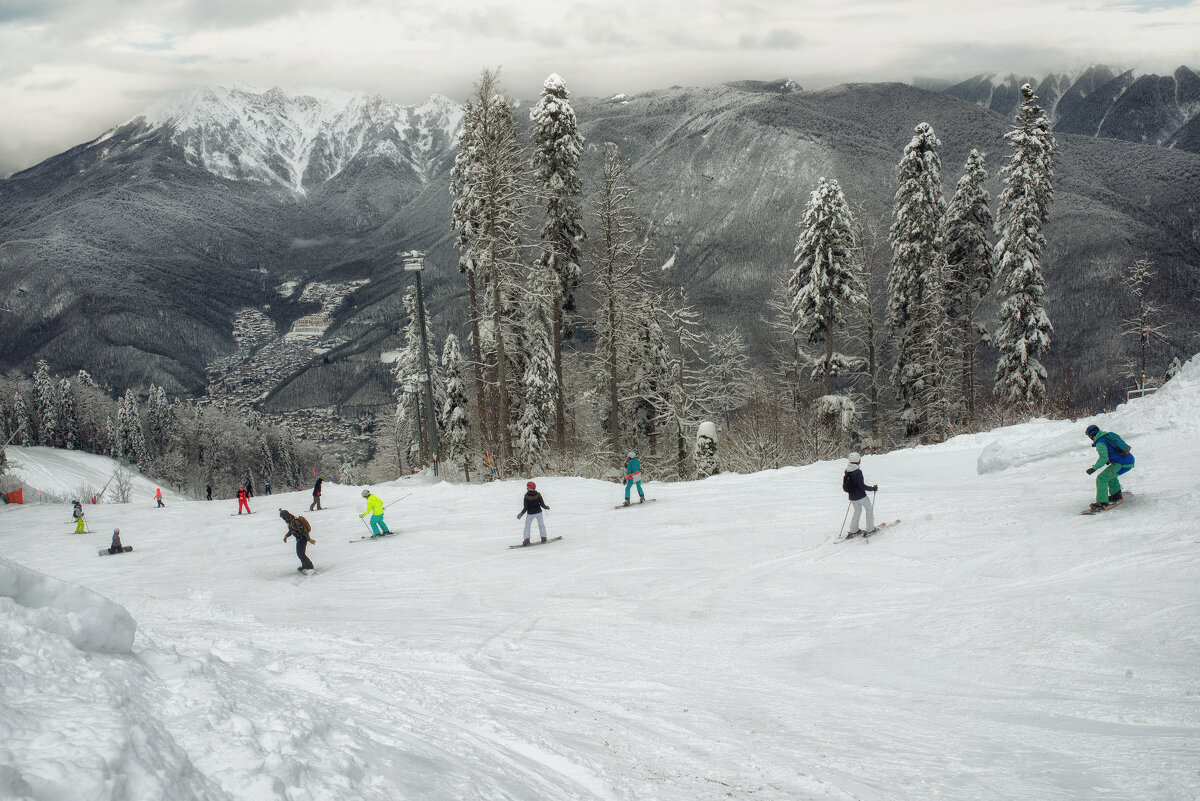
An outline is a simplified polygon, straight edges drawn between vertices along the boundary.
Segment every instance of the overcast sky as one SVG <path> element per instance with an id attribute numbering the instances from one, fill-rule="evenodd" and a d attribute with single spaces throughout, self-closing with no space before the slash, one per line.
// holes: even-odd
<path id="1" fill-rule="evenodd" d="M 0 176 L 91 139 L 179 88 L 214 83 L 288 88 L 323 87 L 369 91 L 402 103 L 417 103 L 435 91 L 462 100 L 483 67 L 501 67 L 501 80 L 512 96 L 535 97 L 547 73 L 561 73 L 574 95 L 599 95 L 740 79 L 792 78 L 808 89 L 847 80 L 911 80 L 916 77 L 965 78 L 982 71 L 1038 73 L 1076 69 L 1098 61 L 1163 74 L 1183 63 L 1200 69 L 1200 0 L 820 0 L 498 0 L 0 0 Z"/>

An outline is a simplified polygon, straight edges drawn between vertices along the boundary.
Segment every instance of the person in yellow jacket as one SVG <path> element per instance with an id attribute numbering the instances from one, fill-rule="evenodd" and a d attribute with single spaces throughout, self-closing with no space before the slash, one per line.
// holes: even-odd
<path id="1" fill-rule="evenodd" d="M 367 509 L 360 515 L 360 519 L 371 513 L 370 526 L 373 536 L 383 536 L 391 533 L 383 520 L 383 502 L 377 495 L 373 494 L 370 490 L 364 489 L 361 496 L 366 499 Z"/>

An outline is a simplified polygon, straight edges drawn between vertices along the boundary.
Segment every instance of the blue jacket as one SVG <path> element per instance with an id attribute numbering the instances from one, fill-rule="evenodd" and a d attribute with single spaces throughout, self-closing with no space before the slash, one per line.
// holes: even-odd
<path id="1" fill-rule="evenodd" d="M 848 492 L 849 500 L 853 501 L 865 498 L 866 494 L 868 490 L 877 490 L 877 486 L 870 486 L 866 485 L 861 469 L 857 467 L 852 470 L 847 470 L 844 476 L 848 479 L 849 487 Z"/>
<path id="2" fill-rule="evenodd" d="M 1120 465 L 1133 465 L 1135 461 L 1131 451 L 1123 456 L 1117 455 L 1117 448 L 1109 443 L 1106 432 L 1099 432 L 1093 442 L 1093 446 L 1098 450 L 1098 459 L 1093 469 L 1098 469 L 1111 462 Z"/>
<path id="3" fill-rule="evenodd" d="M 635 457 L 628 460 L 625 466 L 625 479 L 639 480 L 641 470 L 639 460 Z"/>

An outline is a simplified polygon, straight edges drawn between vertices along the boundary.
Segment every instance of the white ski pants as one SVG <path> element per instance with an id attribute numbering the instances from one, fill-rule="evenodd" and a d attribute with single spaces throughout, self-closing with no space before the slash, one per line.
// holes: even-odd
<path id="1" fill-rule="evenodd" d="M 527 514 L 525 518 L 524 533 L 524 539 L 528 540 L 530 536 L 531 526 L 535 519 L 538 525 L 541 537 L 546 538 L 546 530 L 543 519 L 543 513 L 539 512 L 535 514 Z"/>
<path id="2" fill-rule="evenodd" d="M 864 496 L 862 499 L 851 501 L 854 510 L 851 521 L 849 531 L 853 532 L 859 530 L 860 515 L 865 511 L 866 519 L 866 525 L 865 530 L 870 530 L 874 528 L 873 517 L 873 508 L 869 496 Z"/>

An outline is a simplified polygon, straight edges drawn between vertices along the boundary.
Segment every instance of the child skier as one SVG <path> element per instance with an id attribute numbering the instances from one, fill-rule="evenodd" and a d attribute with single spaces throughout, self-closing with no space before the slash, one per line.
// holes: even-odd
<path id="1" fill-rule="evenodd" d="M 630 451 L 624 469 L 625 489 L 624 506 L 630 505 L 630 493 L 635 484 L 639 497 L 639 503 L 643 503 L 645 498 L 641 483 L 641 472 L 640 463 L 634 451 Z"/>
<path id="2" fill-rule="evenodd" d="M 362 490 L 362 497 L 366 499 L 367 509 L 360 515 L 360 519 L 371 513 L 370 525 L 373 536 L 383 536 L 391 533 L 383 520 L 383 504 L 382 500 L 368 489 Z"/>
<path id="3" fill-rule="evenodd" d="M 242 510 L 244 507 L 247 514 L 252 513 L 248 505 L 247 495 L 247 491 L 244 486 L 240 486 L 237 492 L 238 504 L 239 502 L 238 511 L 238 515 L 242 515 Z"/>
<path id="4" fill-rule="evenodd" d="M 78 500 L 73 500 L 73 517 L 76 522 L 76 526 L 75 533 L 84 533 L 85 529 L 85 525 L 84 514 L 81 502 Z"/>
<path id="5" fill-rule="evenodd" d="M 295 516 L 286 510 L 280 509 L 279 514 L 288 526 L 288 532 L 284 535 L 285 544 L 290 536 L 295 538 L 296 553 L 301 562 L 301 566 L 297 570 L 301 572 L 315 569 L 313 564 L 306 554 L 306 549 L 309 543 L 315 544 L 315 540 L 311 536 L 311 526 L 303 516 Z"/>
<path id="6" fill-rule="evenodd" d="M 111 555 L 121 553 L 124 551 L 123 546 L 121 542 L 119 528 L 114 528 L 111 545 L 107 552 Z"/>
<path id="7" fill-rule="evenodd" d="M 524 508 L 517 516 L 518 521 L 527 514 L 524 527 L 524 537 L 522 546 L 530 546 L 530 532 L 533 521 L 537 521 L 540 534 L 540 541 L 544 544 L 547 540 L 546 529 L 543 521 L 542 510 L 549 510 L 541 494 L 537 492 L 535 482 L 529 481 L 527 485 L 527 491 L 523 498 Z"/>
<path id="8" fill-rule="evenodd" d="M 1135 461 L 1127 444 L 1115 433 L 1101 431 L 1098 426 L 1092 424 L 1087 427 L 1085 432 L 1098 452 L 1098 458 L 1095 464 L 1085 471 L 1090 475 L 1099 470 L 1096 480 L 1097 491 L 1096 502 L 1090 504 L 1090 511 L 1097 512 L 1109 509 L 1123 502 L 1122 488 L 1117 477 L 1133 469 Z"/>
<path id="9" fill-rule="evenodd" d="M 156 488 L 155 499 L 157 503 L 156 508 L 161 508 L 165 506 L 162 495 L 161 488 Z"/>
<path id="10" fill-rule="evenodd" d="M 866 486 L 860 466 L 862 456 L 856 452 L 851 452 L 849 456 L 843 479 L 843 490 L 847 492 L 850 501 L 854 508 L 850 529 L 846 534 L 847 538 L 864 534 L 868 534 L 874 531 L 873 510 L 872 504 L 867 495 L 867 491 L 876 492 L 879 486 Z M 867 528 L 863 530 L 859 529 L 859 519 L 865 511 Z"/>

